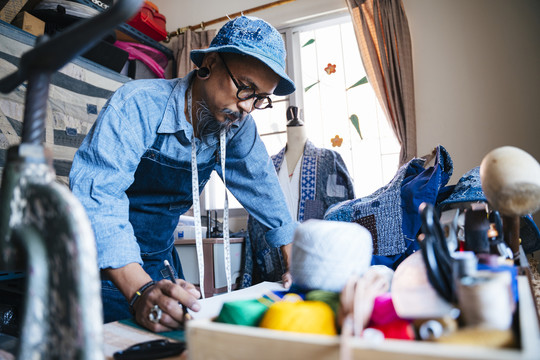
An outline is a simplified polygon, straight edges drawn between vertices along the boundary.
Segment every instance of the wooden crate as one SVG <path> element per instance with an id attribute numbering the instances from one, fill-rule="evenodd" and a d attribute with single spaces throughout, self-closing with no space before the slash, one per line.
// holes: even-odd
<path id="1" fill-rule="evenodd" d="M 274 360 L 279 359 L 340 360 L 340 338 L 320 335 L 312 335 L 217 323 L 202 319 L 190 321 L 186 333 L 189 359 L 196 360 L 218 359 L 223 360 Z M 499 360 L 524 359 L 540 359 L 540 339 L 538 319 L 527 276 L 518 276 L 519 306 L 521 341 L 521 349 L 495 349 L 483 347 L 442 344 L 420 341 L 387 340 L 377 343 L 369 342 L 362 339 L 351 339 L 349 345 L 351 349 L 351 359 L 394 359 L 398 360 L 449 359 L 461 360 L 466 359 L 476 360 L 483 359 Z"/>

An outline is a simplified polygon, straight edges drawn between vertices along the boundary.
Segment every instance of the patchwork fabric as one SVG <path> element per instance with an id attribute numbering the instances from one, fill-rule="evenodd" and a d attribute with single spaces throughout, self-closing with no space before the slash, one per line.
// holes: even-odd
<path id="1" fill-rule="evenodd" d="M 463 175 L 455 186 L 449 197 L 439 203 L 441 207 L 451 204 L 469 202 L 487 202 L 481 186 L 480 175 L 479 171 L 480 167 L 478 166 L 468 171 Z"/>
<path id="2" fill-rule="evenodd" d="M 346 201 L 336 205 L 330 209 L 325 216 L 325 220 L 352 222 L 357 222 L 362 225 L 366 224 L 372 234 L 374 255 L 394 255 L 404 252 L 406 247 L 402 227 L 401 192 L 401 185 L 406 173 L 407 167 L 403 166 L 399 170 L 392 181 L 372 194 L 362 198 Z"/>
<path id="3" fill-rule="evenodd" d="M 371 233 L 373 245 L 373 253 L 379 253 L 378 244 L 377 223 L 375 217 L 375 215 L 371 214 L 373 215 L 368 215 L 355 220 L 355 222 L 361 225 L 367 229 Z"/>
<path id="4" fill-rule="evenodd" d="M 59 181 L 66 184 L 74 154 L 95 121 L 99 112 L 115 90 L 130 79 L 94 63 L 82 58 L 78 58 L 68 64 L 51 77 L 45 132 L 45 145 L 54 152 L 53 165 Z M 0 173 L 5 164 L 6 152 L 9 147 L 20 143 L 25 101 L 26 85 L 22 84 L 10 94 L 0 94 Z M 21 56 L 32 48 L 35 37 L 21 30 L 0 21 L 0 77 L 4 77 L 16 71 Z"/>
<path id="5" fill-rule="evenodd" d="M 389 183 L 372 194 L 362 198 L 346 201 L 335 205 L 328 210 L 325 216 L 325 220 L 357 222 L 366 227 L 371 232 L 373 241 L 373 263 L 382 263 L 391 267 L 397 266 L 396 261 L 401 261 L 402 257 L 387 259 L 381 258 L 404 254 L 411 250 L 421 225 L 421 219 L 417 209 L 422 202 L 435 204 L 439 191 L 448 182 L 453 170 L 453 163 L 446 149 L 439 145 L 436 149 L 435 165 L 424 169 L 425 160 L 420 158 L 413 159 L 399 169 L 394 177 Z"/>

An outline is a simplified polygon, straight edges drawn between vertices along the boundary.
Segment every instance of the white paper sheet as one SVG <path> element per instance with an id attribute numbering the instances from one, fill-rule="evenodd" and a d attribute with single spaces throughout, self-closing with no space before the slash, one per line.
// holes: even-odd
<path id="1" fill-rule="evenodd" d="M 255 299 L 271 291 L 284 291 L 285 289 L 281 282 L 263 282 L 251 287 L 222 294 L 200 300 L 201 310 L 198 312 L 188 311 L 194 319 L 209 319 L 218 316 L 223 304 L 230 301 Z"/>

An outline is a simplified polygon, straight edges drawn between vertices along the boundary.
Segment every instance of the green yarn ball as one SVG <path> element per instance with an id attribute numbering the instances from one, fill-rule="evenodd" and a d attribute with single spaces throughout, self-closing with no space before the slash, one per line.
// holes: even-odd
<path id="1" fill-rule="evenodd" d="M 329 305 L 333 312 L 337 316 L 340 304 L 340 294 L 335 292 L 328 291 L 322 290 L 312 290 L 307 293 L 305 297 L 306 300 L 315 301 L 321 301 Z"/>
<path id="2" fill-rule="evenodd" d="M 253 300 L 243 300 L 228 302 L 224 303 L 219 315 L 215 321 L 223 323 L 239 325 L 252 326 L 256 327 L 259 323 L 265 313 L 269 308 L 254 298 Z"/>

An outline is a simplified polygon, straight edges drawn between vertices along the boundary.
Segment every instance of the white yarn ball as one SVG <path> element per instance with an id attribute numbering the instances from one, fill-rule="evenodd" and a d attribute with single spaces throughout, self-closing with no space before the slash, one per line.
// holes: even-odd
<path id="1" fill-rule="evenodd" d="M 299 225 L 295 232 L 292 248 L 292 258 L 290 270 L 294 285 L 304 289 L 316 289 L 337 292 L 341 292 L 349 278 L 354 275 L 360 276 L 367 270 L 371 263 L 372 253 L 372 240 L 371 233 L 364 227 L 356 223 L 310 219 Z"/>

